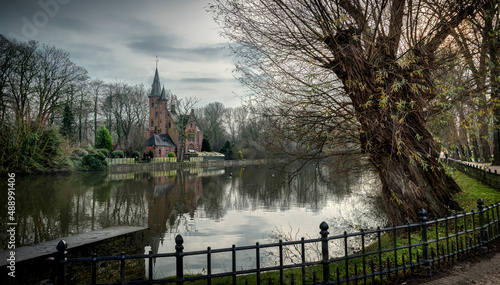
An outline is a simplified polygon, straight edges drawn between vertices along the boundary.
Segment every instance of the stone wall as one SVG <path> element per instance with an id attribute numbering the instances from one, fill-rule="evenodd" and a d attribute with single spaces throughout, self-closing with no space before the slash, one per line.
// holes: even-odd
<path id="1" fill-rule="evenodd" d="M 94 252 L 99 256 L 118 256 L 123 252 L 127 255 L 137 255 L 144 254 L 144 249 L 149 243 L 149 229 L 146 229 L 117 236 L 94 242 L 87 242 L 82 245 L 73 247 L 69 244 L 67 250 L 67 258 L 80 258 L 91 257 Z M 8 269 L 4 266 L 0 267 L 1 280 L 1 284 L 50 284 L 55 281 L 56 275 L 55 263 L 46 260 L 52 256 L 47 254 L 24 260 L 16 263 L 15 279 L 7 276 Z M 65 284 L 87 284 L 91 283 L 91 262 L 71 262 L 66 264 L 65 271 Z M 120 278 L 120 261 L 99 261 L 97 264 L 97 283 L 119 282 Z M 146 277 L 145 261 L 144 259 L 125 260 L 125 280 L 142 280 Z M 57 241 L 54 241 L 54 252 L 55 254 Z"/>
<path id="2" fill-rule="evenodd" d="M 147 231 L 142 231 L 112 238 L 105 241 L 75 248 L 68 248 L 67 258 L 78 258 L 91 257 L 94 252 L 98 256 L 119 256 L 122 252 L 126 255 L 140 255 L 144 254 L 144 249 L 148 244 L 149 240 L 146 234 Z M 66 284 L 91 284 L 92 270 L 91 262 L 79 262 L 77 263 L 68 263 L 66 267 Z M 103 283 L 120 282 L 121 269 L 119 260 L 112 260 L 110 261 L 98 261 L 96 266 L 97 270 L 97 283 Z M 130 259 L 125 261 L 125 281 L 140 280 L 144 280 L 146 273 L 144 259 Z"/>

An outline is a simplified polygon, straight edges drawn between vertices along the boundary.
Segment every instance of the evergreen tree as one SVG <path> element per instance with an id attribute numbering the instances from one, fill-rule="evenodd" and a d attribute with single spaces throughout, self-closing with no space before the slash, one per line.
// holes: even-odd
<path id="1" fill-rule="evenodd" d="M 212 150 L 212 145 L 211 147 L 210 141 L 205 138 L 203 138 L 201 151 L 211 152 Z"/>
<path id="2" fill-rule="evenodd" d="M 221 149 L 220 148 L 220 153 L 224 154 L 226 160 L 233 160 L 234 158 L 233 144 L 232 144 L 228 141 L 226 141 Z"/>
<path id="3" fill-rule="evenodd" d="M 110 134 L 107 128 L 103 125 L 102 124 L 97 134 L 95 141 L 95 147 L 99 149 L 104 149 L 111 150 L 113 146 L 112 143 L 112 139 Z"/>
<path id="4" fill-rule="evenodd" d="M 73 138 L 75 134 L 75 120 L 73 112 L 67 101 L 64 106 L 63 113 L 62 125 L 60 131 L 61 134 L 67 139 L 73 139 Z"/>

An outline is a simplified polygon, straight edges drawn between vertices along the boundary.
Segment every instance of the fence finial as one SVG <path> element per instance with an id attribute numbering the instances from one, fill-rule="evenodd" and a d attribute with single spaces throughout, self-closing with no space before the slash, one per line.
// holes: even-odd
<path id="1" fill-rule="evenodd" d="M 420 209 L 418 212 L 418 216 L 421 223 L 423 223 L 427 221 L 428 219 L 427 217 L 427 213 L 425 209 Z"/>
<path id="2" fill-rule="evenodd" d="M 57 251 L 61 253 L 62 252 L 64 252 L 66 250 L 68 246 L 66 241 L 62 240 L 60 240 L 56 247 Z"/>
<path id="3" fill-rule="evenodd" d="M 183 244 L 184 240 L 183 242 L 183 237 L 179 234 L 175 237 L 175 241 L 176 245 L 175 248 L 177 252 L 182 252 L 182 251 L 184 248 Z"/>
<path id="4" fill-rule="evenodd" d="M 64 285 L 65 283 L 65 264 L 67 260 L 66 256 L 67 252 L 66 250 L 68 246 L 65 240 L 60 240 L 56 247 L 56 248 L 58 252 L 55 253 L 55 259 L 57 262 L 57 284 L 61 284 Z"/>
<path id="5" fill-rule="evenodd" d="M 480 198 L 480 199 L 477 200 L 478 210 L 481 211 L 483 210 L 484 206 L 484 200 Z"/>
<path id="6" fill-rule="evenodd" d="M 323 232 L 324 232 L 328 230 L 329 228 L 328 224 L 324 221 L 320 224 L 319 229 L 320 227 L 321 231 L 320 234 L 323 235 L 322 231 Z M 328 232 L 325 234 L 329 234 Z"/>

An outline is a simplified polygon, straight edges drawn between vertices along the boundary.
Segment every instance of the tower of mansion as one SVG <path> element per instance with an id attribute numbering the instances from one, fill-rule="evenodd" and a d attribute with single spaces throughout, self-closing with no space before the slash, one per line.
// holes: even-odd
<path id="1" fill-rule="evenodd" d="M 153 152 L 154 157 L 167 157 L 170 152 L 175 153 L 176 157 L 179 157 L 180 152 L 184 151 L 184 153 L 201 151 L 201 147 L 203 139 L 203 132 L 200 128 L 194 114 L 193 108 L 189 115 L 185 114 L 177 114 L 175 107 L 175 98 L 169 98 L 170 96 L 166 94 L 165 87 L 161 88 L 158 72 L 158 66 L 156 68 L 151 91 L 149 98 L 149 117 L 147 133 L 148 138 L 145 143 L 145 153 Z M 182 151 L 180 141 L 181 137 L 180 130 L 184 129 L 184 145 Z"/>

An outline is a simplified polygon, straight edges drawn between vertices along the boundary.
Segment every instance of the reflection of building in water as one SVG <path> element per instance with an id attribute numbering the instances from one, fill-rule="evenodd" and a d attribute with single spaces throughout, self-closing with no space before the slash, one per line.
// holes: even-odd
<path id="1" fill-rule="evenodd" d="M 153 183 L 149 185 L 146 193 L 146 197 L 148 204 L 148 226 L 150 227 L 151 241 L 151 250 L 157 254 L 160 243 L 163 244 L 163 234 L 167 229 L 174 230 L 178 227 L 179 219 L 183 214 L 188 213 L 193 216 L 199 199 L 203 193 L 203 189 L 201 176 L 188 175 L 181 172 L 173 171 L 160 171 L 150 173 Z"/>
<path id="2" fill-rule="evenodd" d="M 196 174 L 199 176 L 207 177 L 214 176 L 220 176 L 225 174 L 225 168 L 221 167 L 223 168 L 190 168 L 189 170 L 190 174 Z"/>

